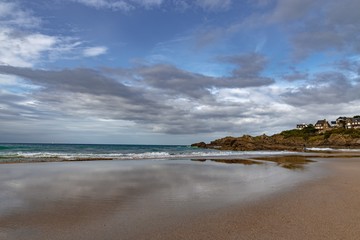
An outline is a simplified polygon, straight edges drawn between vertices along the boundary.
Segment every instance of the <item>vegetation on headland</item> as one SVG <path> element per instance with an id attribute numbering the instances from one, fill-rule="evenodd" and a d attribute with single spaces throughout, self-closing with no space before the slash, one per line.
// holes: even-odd
<path id="1" fill-rule="evenodd" d="M 193 147 L 208 148 L 223 150 L 252 151 L 253 150 L 278 150 L 301 151 L 305 150 L 306 148 L 319 147 L 323 148 L 327 147 L 334 148 L 360 148 L 360 129 L 333 128 L 326 131 L 318 131 L 314 126 L 310 125 L 300 130 L 299 129 L 287 130 L 271 136 L 263 135 L 254 137 L 247 135 L 240 137 L 227 137 L 215 140 L 207 144 L 203 142 L 192 144 Z"/>
<path id="2" fill-rule="evenodd" d="M 324 139 L 328 139 L 332 136 L 338 135 L 347 136 L 353 139 L 358 138 L 360 138 L 360 129 L 351 129 L 339 128 L 335 128 L 325 131 L 320 131 L 316 130 L 314 126 L 312 125 L 311 125 L 301 130 L 296 129 L 283 131 L 283 132 L 279 133 L 286 138 L 295 137 L 301 137 L 305 140 Z"/>

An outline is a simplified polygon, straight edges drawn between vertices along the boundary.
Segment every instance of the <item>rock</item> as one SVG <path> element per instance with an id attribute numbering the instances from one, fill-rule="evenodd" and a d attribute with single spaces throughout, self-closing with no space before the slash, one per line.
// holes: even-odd
<path id="1" fill-rule="evenodd" d="M 207 146 L 208 145 L 204 142 L 201 142 L 197 143 L 191 144 L 191 147 L 206 148 Z"/>
<path id="2" fill-rule="evenodd" d="M 217 149 L 222 150 L 247 151 L 261 150 L 284 151 L 303 151 L 305 147 L 320 147 L 343 148 L 360 148 L 360 136 L 360 131 L 355 130 L 349 134 L 348 130 L 342 132 L 338 130 L 332 132 L 330 131 L 325 134 L 320 132 L 310 135 L 300 135 L 296 131 L 291 134 L 293 135 L 276 134 L 272 136 L 268 136 L 264 135 L 253 137 L 249 135 L 245 135 L 241 137 L 233 137 L 229 136 L 212 141 L 208 144 L 203 142 L 192 144 L 193 147 Z"/>

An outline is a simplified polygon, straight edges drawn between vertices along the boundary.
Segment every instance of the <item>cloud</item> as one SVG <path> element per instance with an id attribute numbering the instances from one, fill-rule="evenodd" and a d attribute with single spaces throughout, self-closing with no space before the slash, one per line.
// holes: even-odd
<path id="1" fill-rule="evenodd" d="M 360 32 L 360 17 L 356 9 L 360 9 L 360 2 L 356 0 L 347 0 L 342 2 L 334 1 L 324 1 L 318 2 L 316 6 L 311 6 L 311 10 L 303 11 L 303 16 L 300 20 L 302 24 L 296 24 L 290 27 L 292 35 L 290 38 L 293 48 L 293 57 L 300 60 L 319 52 L 338 52 L 342 51 L 360 53 L 360 42 L 354 39 L 358 39 L 357 32 Z"/>
<path id="2" fill-rule="evenodd" d="M 228 10 L 232 3 L 232 0 L 196 0 L 195 3 L 197 5 L 206 10 L 217 10 L 215 11 L 222 10 Z"/>
<path id="3" fill-rule="evenodd" d="M 360 17 L 357 10 L 360 8 L 360 2 L 356 0 L 346 0 L 341 2 L 333 0 L 329 1 L 322 0 L 318 1 L 304 0 L 294 0 L 290 1 L 284 0 L 268 0 L 263 1 L 257 1 L 253 3 L 256 11 L 254 12 L 241 22 L 233 23 L 232 29 L 250 28 L 257 29 L 267 25 L 281 29 L 289 41 L 291 49 L 290 54 L 293 60 L 300 61 L 319 53 L 360 52 L 360 45 L 357 34 L 360 30 Z"/>
<path id="4" fill-rule="evenodd" d="M 291 82 L 305 80 L 307 80 L 309 76 L 309 73 L 305 72 L 302 72 L 295 69 L 291 69 L 293 70 L 289 73 L 283 75 L 280 77 L 284 80 Z"/>
<path id="5" fill-rule="evenodd" d="M 265 68 L 267 61 L 266 57 L 260 54 L 256 53 L 251 53 L 247 54 L 243 54 L 235 56 L 229 56 L 219 58 L 225 62 L 228 62 L 237 66 L 233 73 L 234 76 L 243 77 L 255 77 L 259 75 Z"/>
<path id="6" fill-rule="evenodd" d="M 33 13 L 24 9 L 24 8 L 20 3 L 16 2 L 0 1 L 0 64 L 21 67 L 32 67 L 37 66 L 49 61 L 55 61 L 59 59 L 71 59 L 83 57 L 92 57 L 107 53 L 107 48 L 103 46 L 93 47 L 87 47 L 84 42 L 75 37 L 50 35 L 42 33 L 42 19 L 33 15 Z"/>
<path id="7" fill-rule="evenodd" d="M 301 19 L 302 18 L 306 15 L 315 7 L 320 6 L 315 1 L 307 0 L 290 0 L 292 1 L 284 0 L 279 0 L 274 4 L 276 4 L 275 8 L 273 10 L 270 14 L 266 15 L 265 18 L 267 20 L 271 23 L 278 23 L 276 22 L 285 23 L 292 22 L 292 21 Z"/>
<path id="8" fill-rule="evenodd" d="M 225 101 L 217 95 L 227 89 L 248 89 L 252 92 L 251 88 L 255 86 L 267 86 L 273 83 L 272 79 L 259 76 L 267 62 L 262 56 L 250 54 L 229 57 L 222 60 L 234 65 L 236 69 L 231 76 L 215 78 L 183 70 L 171 65 L 160 64 L 156 65 L 138 66 L 126 69 L 108 69 L 98 70 L 81 68 L 73 69 L 65 69 L 57 71 L 5 66 L 0 66 L 0 73 L 17 77 L 29 84 L 36 86 L 29 93 L 22 93 L 22 99 L 4 102 L 2 107 L 8 111 L 12 109 L 21 114 L 20 119 L 36 119 L 40 121 L 49 121 L 46 119 L 71 119 L 81 117 L 87 119 L 107 119 L 120 122 L 127 121 L 134 123 L 139 127 L 154 132 L 173 134 L 185 134 L 233 131 L 246 121 L 248 115 L 260 110 L 255 99 L 251 105 Z M 11 118 L 16 116 L 3 113 L 3 117 Z M 26 102 L 26 111 L 22 109 Z M 244 73 L 243 78 L 238 74 Z M 240 117 L 245 120 L 239 121 Z"/>
<path id="9" fill-rule="evenodd" d="M 128 11 L 136 9 L 138 7 L 148 8 L 159 7 L 163 2 L 163 0 L 68 0 L 70 1 L 78 3 L 91 7 L 98 9 L 108 9 L 116 11 Z"/>
<path id="10" fill-rule="evenodd" d="M 0 66 L 0 73 L 13 76 L 34 88 L 22 93 L 0 91 L 0 120 L 8 124 L 20 129 L 22 124 L 33 122 L 32 131 L 38 126 L 39 128 L 51 123 L 72 134 L 84 134 L 82 129 L 95 133 L 99 127 L 105 132 L 110 134 L 112 129 L 127 127 L 128 131 L 136 129 L 146 133 L 177 134 L 203 134 L 234 135 L 248 133 L 254 134 L 271 133 L 294 127 L 297 122 L 308 122 L 318 118 L 335 118 L 337 114 L 357 114 L 360 104 L 360 82 L 356 73 L 357 68 L 350 67 L 351 74 L 346 74 L 341 71 L 320 72 L 308 77 L 302 85 L 287 87 L 272 83 L 272 79 L 261 75 L 267 63 L 267 59 L 261 55 L 253 53 L 241 55 L 222 57 L 218 60 L 235 66 L 230 77 L 212 77 L 183 70 L 171 65 L 162 64 L 152 65 L 142 65 L 129 68 L 105 69 L 93 69 L 79 68 L 58 70 L 42 70 L 5 66 Z M 349 64 L 345 66 L 352 66 L 356 63 Z M 297 112 L 296 116 L 292 113 Z"/>
<path id="11" fill-rule="evenodd" d="M 360 95 L 358 94 L 360 91 L 360 82 L 354 82 L 341 72 L 323 72 L 317 74 L 308 81 L 305 85 L 295 88 L 289 89 L 290 91 L 282 95 L 285 102 L 291 105 L 295 106 L 318 105 L 320 106 L 324 104 L 334 104 L 349 103 L 353 101 L 360 101 Z"/>
<path id="12" fill-rule="evenodd" d="M 1 1 L 0 4 L 0 27 L 3 26 L 11 27 L 26 28 L 32 28 L 39 27 L 41 23 L 41 19 L 35 16 L 29 11 L 25 10 L 15 2 L 7 1 Z"/>
<path id="13" fill-rule="evenodd" d="M 60 41 L 56 37 L 35 33 L 37 34 L 29 34 L 15 31 L 15 30 L 7 28 L 0 28 L 0 42 L 2 43 L 0 46 L 0 63 L 15 66 L 26 67 L 30 67 L 41 58 L 43 54 L 47 53 L 52 50 L 55 45 Z"/>
<path id="14" fill-rule="evenodd" d="M 4 1 L 0 1 L 0 64 L 12 65 L 14 66 L 29 67 L 34 65 L 34 62 L 37 62 L 42 55 L 48 52 L 58 43 L 59 39 L 55 37 L 46 35 L 39 33 L 31 33 L 31 29 L 38 29 L 42 22 L 40 18 L 34 16 L 31 12 L 24 9 L 21 5 L 16 2 Z"/>
<path id="15" fill-rule="evenodd" d="M 136 69 L 132 69 L 132 75 L 141 79 L 147 85 L 159 90 L 164 94 L 172 95 L 177 94 L 174 96 L 181 95 L 185 95 L 189 96 L 193 98 L 200 98 L 204 96 L 209 94 L 208 88 L 211 88 L 213 84 L 213 78 L 209 77 L 199 74 L 188 72 L 177 68 L 171 65 L 159 64 L 158 65 L 137 67 Z"/>
<path id="16" fill-rule="evenodd" d="M 86 57 L 93 57 L 105 54 L 107 52 L 107 48 L 102 46 L 97 46 L 99 47 L 93 47 L 87 48 L 83 51 L 83 55 Z"/>
<path id="17" fill-rule="evenodd" d="M 338 61 L 333 65 L 339 70 L 347 71 L 358 76 L 359 78 L 360 74 L 360 58 L 358 57 L 353 58 L 355 59 L 345 59 Z"/>
<path id="18" fill-rule="evenodd" d="M 183 11 L 191 8 L 200 8 L 206 11 L 221 11 L 228 10 L 231 6 L 232 0 L 178 0 L 67 0 L 74 2 L 98 9 L 109 9 L 115 11 L 125 11 L 125 12 L 141 8 L 149 9 L 162 7 L 165 3 L 171 6 L 175 6 L 175 9 Z"/>
<path id="19" fill-rule="evenodd" d="M 267 62 L 264 56 L 255 53 L 253 54 L 244 54 L 236 56 L 219 57 L 220 62 L 225 62 L 231 65 L 235 66 L 235 68 L 231 75 L 227 77 L 212 77 L 201 74 L 186 71 L 178 68 L 172 65 L 165 64 L 161 64 L 146 66 L 146 65 L 137 67 L 126 71 L 125 78 L 131 79 L 134 82 L 141 82 L 162 92 L 162 94 L 167 94 L 170 96 L 174 96 L 174 94 L 195 98 L 200 98 L 212 95 L 212 90 L 220 88 L 243 88 L 269 85 L 275 82 L 271 78 L 260 76 L 265 67 Z M 124 71 L 120 71 L 118 76 L 120 77 L 124 76 Z"/>
<path id="20" fill-rule="evenodd" d="M 84 93 L 99 95 L 112 95 L 122 97 L 129 99 L 137 93 L 132 91 L 124 85 L 114 80 L 103 75 L 98 71 L 90 69 L 82 69 L 80 68 L 71 70 L 69 69 L 65 69 L 60 71 L 38 70 L 27 68 L 23 68 L 8 66 L 0 66 L 0 73 L 17 76 L 29 81 L 33 84 L 43 87 L 48 91 L 56 92 L 67 91 L 65 92 Z M 141 96 L 137 96 L 137 98 L 141 98 Z"/>
<path id="21" fill-rule="evenodd" d="M 133 7 L 133 6 L 127 2 L 125 1 L 120 1 L 114 0 L 116 1 L 108 0 L 69 0 L 71 1 L 86 5 L 87 6 L 89 7 L 93 7 L 97 9 L 101 9 L 106 8 L 104 9 L 119 10 L 128 11 L 134 8 Z"/>
<path id="22" fill-rule="evenodd" d="M 165 0 L 131 0 L 134 2 L 146 8 L 158 7 L 159 6 L 165 2 Z"/>

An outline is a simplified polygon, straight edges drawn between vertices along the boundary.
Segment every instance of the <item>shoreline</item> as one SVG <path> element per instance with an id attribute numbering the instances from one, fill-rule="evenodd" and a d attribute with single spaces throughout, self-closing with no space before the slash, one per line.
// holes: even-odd
<path id="1" fill-rule="evenodd" d="M 360 158 L 360 148 L 359 151 L 317 151 L 295 152 L 272 151 L 265 153 L 258 153 L 255 151 L 252 152 L 250 151 L 244 154 L 235 155 L 217 155 L 195 156 L 181 156 L 181 155 L 170 157 L 158 158 L 160 157 L 144 158 L 113 158 L 101 157 L 87 158 L 89 157 L 71 159 L 67 158 L 57 157 L 43 157 L 29 158 L 25 157 L 7 158 L 0 158 L 0 165 L 7 164 L 25 164 L 48 163 L 58 163 L 85 162 L 108 161 L 158 161 L 186 160 L 197 161 L 207 161 L 205 160 L 220 162 L 222 159 L 225 164 L 228 160 L 230 164 L 232 160 L 237 161 L 238 159 L 240 164 L 242 160 L 246 165 L 245 161 L 270 161 L 266 158 L 273 158 L 289 156 L 287 157 L 322 158 Z M 269 160 L 276 163 L 278 160 Z"/>

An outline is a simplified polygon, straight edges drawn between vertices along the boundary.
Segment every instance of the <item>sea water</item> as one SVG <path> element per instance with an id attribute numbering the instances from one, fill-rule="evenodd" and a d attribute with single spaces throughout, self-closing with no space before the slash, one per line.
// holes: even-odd
<path id="1" fill-rule="evenodd" d="M 208 157 L 235 156 L 273 154 L 285 154 L 288 152 L 280 152 L 258 151 L 252 152 L 226 151 L 222 151 L 211 149 L 194 148 L 187 145 L 155 145 L 105 144 L 31 144 L 27 143 L 21 144 L 17 143 L 17 144 L 4 143 L 0 145 L 0 162 L 15 162 L 19 161 L 24 162 L 39 161 L 37 160 L 46 161 L 69 160 L 129 160 L 134 159 L 138 160 L 145 159 L 174 159 L 185 158 Z"/>

